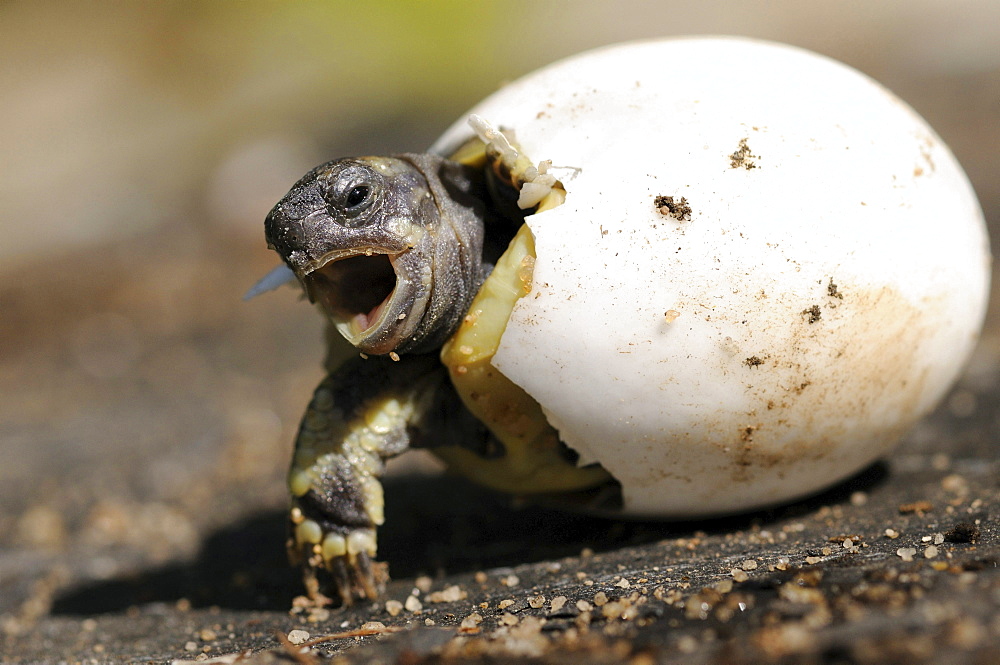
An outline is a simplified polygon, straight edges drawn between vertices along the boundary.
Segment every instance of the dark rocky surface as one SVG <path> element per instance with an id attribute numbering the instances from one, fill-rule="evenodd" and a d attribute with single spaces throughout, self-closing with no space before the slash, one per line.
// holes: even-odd
<path id="1" fill-rule="evenodd" d="M 524 505 L 449 477 L 415 475 L 402 468 L 387 482 L 387 525 L 380 531 L 380 552 L 394 576 L 382 601 L 333 610 L 292 609 L 301 587 L 284 559 L 284 471 L 296 418 L 319 374 L 320 322 L 314 312 L 284 291 L 244 305 L 239 293 L 272 263 L 259 247 L 196 234 L 134 239 L 101 255 L 66 256 L 79 280 L 44 272 L 24 287 L 4 287 L 6 350 L 2 358 L 2 424 L 5 448 L 0 525 L 0 659 L 13 663 L 165 662 L 217 658 L 222 662 L 423 662 L 656 663 L 995 663 L 1000 652 L 1000 484 L 997 347 L 990 331 L 964 380 L 934 415 L 919 426 L 892 457 L 817 497 L 770 512 L 695 523 L 619 522 Z M 296 629 L 315 641 L 307 652 L 279 640 Z"/>

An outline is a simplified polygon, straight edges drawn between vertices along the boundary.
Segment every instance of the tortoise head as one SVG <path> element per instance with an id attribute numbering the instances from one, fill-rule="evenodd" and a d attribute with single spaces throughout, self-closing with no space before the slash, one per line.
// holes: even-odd
<path id="1" fill-rule="evenodd" d="M 320 305 L 342 335 L 361 352 L 377 354 L 430 351 L 440 346 L 459 324 L 482 280 L 483 215 L 475 199 L 462 195 L 468 188 L 457 165 L 429 155 L 401 155 L 394 157 L 368 157 L 334 160 L 308 172 L 274 207 L 264 222 L 268 246 L 276 250 L 298 278 L 310 300 Z"/>

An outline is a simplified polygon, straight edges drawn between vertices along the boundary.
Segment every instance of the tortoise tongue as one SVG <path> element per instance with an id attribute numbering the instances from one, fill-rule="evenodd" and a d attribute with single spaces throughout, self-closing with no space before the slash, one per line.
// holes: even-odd
<path id="1" fill-rule="evenodd" d="M 375 325 L 385 306 L 391 297 L 396 285 L 396 275 L 388 254 L 361 255 L 333 261 L 309 274 L 305 279 L 309 296 L 314 302 L 318 302 L 335 321 L 352 323 L 360 334 Z"/>
<path id="2" fill-rule="evenodd" d="M 362 312 L 357 314 L 353 317 L 352 322 L 358 331 L 361 332 L 368 330 L 371 326 L 375 324 L 389 300 L 389 295 L 383 301 L 370 310 L 367 314 Z"/>

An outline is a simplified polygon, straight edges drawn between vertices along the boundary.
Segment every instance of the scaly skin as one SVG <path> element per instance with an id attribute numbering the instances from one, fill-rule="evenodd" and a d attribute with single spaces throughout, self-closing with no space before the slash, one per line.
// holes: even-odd
<path id="1" fill-rule="evenodd" d="M 479 119 L 473 124 L 483 142 L 466 144 L 461 163 L 426 154 L 342 159 L 325 164 L 306 174 L 272 210 L 264 224 L 268 243 L 294 272 L 309 297 L 323 308 L 336 329 L 363 354 L 333 370 L 317 389 L 301 424 L 289 477 L 292 502 L 288 547 L 291 561 L 303 567 L 306 589 L 315 603 L 328 602 L 323 592 L 332 585 L 344 605 L 359 597 L 375 597 L 387 576 L 384 565 L 376 564 L 376 528 L 384 521 L 381 478 L 385 460 L 415 446 L 462 449 L 478 460 L 505 456 L 505 446 L 463 406 L 436 352 L 461 324 L 490 266 L 503 251 L 528 212 L 543 199 L 561 201 L 562 188 L 552 188 L 556 180 L 518 154 L 503 135 Z"/>
<path id="2" fill-rule="evenodd" d="M 465 313 L 484 276 L 482 261 L 485 208 L 474 173 L 464 166 L 430 155 L 407 154 L 394 157 L 370 157 L 335 160 L 310 171 L 280 200 L 264 222 L 269 247 L 275 249 L 298 278 L 311 300 L 320 304 L 343 336 L 360 351 L 372 355 L 428 352 L 440 348 Z"/>
<path id="3" fill-rule="evenodd" d="M 376 552 L 376 528 L 384 522 L 381 477 L 386 459 L 426 442 L 435 445 L 478 444 L 487 446 L 490 436 L 482 424 L 459 408 L 446 373 L 435 354 L 407 355 L 397 363 L 387 358 L 351 359 L 318 386 L 301 424 L 289 478 L 292 500 L 288 548 L 292 562 L 303 567 L 307 591 L 316 602 L 326 602 L 322 590 L 332 586 L 346 605 L 356 597 L 376 598 L 386 577 L 384 566 L 374 563 Z"/>
<path id="4" fill-rule="evenodd" d="M 376 528 L 384 521 L 381 478 L 385 460 L 415 445 L 457 445 L 488 450 L 490 437 L 485 428 L 463 409 L 435 352 L 459 324 L 483 278 L 484 208 L 480 185 L 466 167 L 430 155 L 402 155 L 397 157 L 336 160 L 311 171 L 277 204 L 264 223 L 268 242 L 294 271 L 308 295 L 325 309 L 335 327 L 363 354 L 333 371 L 319 386 L 301 423 L 289 479 L 292 501 L 289 552 L 292 561 L 303 567 L 307 592 L 319 604 L 328 600 L 322 592 L 331 585 L 345 605 L 357 597 L 375 597 L 385 576 L 384 567 L 373 563 L 376 552 Z"/>

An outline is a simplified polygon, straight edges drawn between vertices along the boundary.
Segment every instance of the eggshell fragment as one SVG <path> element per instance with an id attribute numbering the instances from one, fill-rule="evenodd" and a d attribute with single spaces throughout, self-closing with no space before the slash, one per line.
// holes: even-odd
<path id="1" fill-rule="evenodd" d="M 472 110 L 497 126 L 514 130 L 519 147 L 534 160 L 552 160 L 550 170 L 567 188 L 563 206 L 528 218 L 537 249 L 532 292 L 517 302 L 493 363 L 538 401 L 562 440 L 580 454 L 582 463 L 599 462 L 622 484 L 625 513 L 685 517 L 751 509 L 819 491 L 882 457 L 952 384 L 976 341 L 986 306 L 990 259 L 982 213 L 963 171 L 943 142 L 910 108 L 876 83 L 840 63 L 791 47 L 737 38 L 688 38 L 629 44 L 602 49 L 554 64 L 505 87 Z M 463 118 L 433 148 L 443 154 L 472 134 Z"/>

